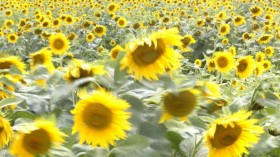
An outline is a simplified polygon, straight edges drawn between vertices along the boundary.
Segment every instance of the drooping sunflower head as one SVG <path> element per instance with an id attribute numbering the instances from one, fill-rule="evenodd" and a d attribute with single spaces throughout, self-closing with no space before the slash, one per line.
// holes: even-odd
<path id="1" fill-rule="evenodd" d="M 193 35 L 185 34 L 187 35 L 183 36 L 181 40 L 182 44 L 180 47 L 182 51 L 187 52 L 191 51 L 190 50 L 190 48 L 188 47 L 191 43 L 192 44 L 196 43 L 196 40 L 191 36 Z"/>
<path id="2" fill-rule="evenodd" d="M 53 64 L 52 61 L 52 56 L 51 51 L 46 48 L 43 49 L 37 52 L 30 54 L 30 69 L 32 70 L 36 69 L 37 66 L 40 65 L 44 66 L 50 73 L 55 69 Z"/>
<path id="3" fill-rule="evenodd" d="M 222 73 L 226 73 L 230 71 L 234 66 L 234 63 L 235 61 L 231 53 L 227 52 L 215 52 L 214 57 L 215 66 L 219 72 L 220 71 Z"/>
<path id="4" fill-rule="evenodd" d="M 4 146 L 6 146 L 11 140 L 13 136 L 13 131 L 11 126 L 8 120 L 3 117 L 2 118 L 2 113 L 0 113 L 1 114 L 0 117 L 0 149 L 4 148 Z"/>
<path id="5" fill-rule="evenodd" d="M 224 36 L 228 34 L 230 32 L 230 28 L 229 24 L 222 24 L 219 29 L 219 31 L 220 35 Z"/>
<path id="6" fill-rule="evenodd" d="M 126 111 L 130 106 L 125 100 L 119 99 L 112 94 L 102 90 L 100 91 L 96 91 L 91 95 L 84 99 L 79 101 L 76 105 L 74 110 L 71 111 L 72 114 L 74 114 L 74 125 L 72 129 L 72 134 L 79 133 L 79 143 L 81 144 L 85 142 L 92 145 L 93 147 L 97 146 L 104 147 L 108 148 L 109 145 L 114 145 L 116 140 L 123 139 L 127 137 L 125 130 L 126 131 L 131 129 L 131 125 L 128 120 L 130 117 L 130 113 Z"/>
<path id="7" fill-rule="evenodd" d="M 118 54 L 120 51 L 124 51 L 124 50 L 120 45 L 116 45 L 115 47 L 110 50 L 110 55 L 112 60 L 115 60 L 116 59 Z"/>
<path id="8" fill-rule="evenodd" d="M 168 120 L 172 119 L 172 117 L 180 118 L 178 119 L 181 120 L 187 120 L 187 115 L 189 115 L 196 107 L 198 105 L 199 99 L 198 97 L 200 92 L 198 90 L 192 89 L 187 89 L 177 92 L 167 92 L 163 97 L 163 112 L 161 117 L 159 121 L 159 123 L 162 123 Z"/>
<path id="9" fill-rule="evenodd" d="M 263 9 L 261 7 L 257 6 L 252 6 L 250 9 L 250 10 L 252 14 L 252 15 L 256 17 L 261 15 L 263 13 Z"/>
<path id="10" fill-rule="evenodd" d="M 260 44 L 265 44 L 269 42 L 270 42 L 270 41 L 273 37 L 273 35 L 269 34 L 264 34 L 258 38 L 257 42 Z"/>
<path id="11" fill-rule="evenodd" d="M 41 155 L 48 153 L 51 148 L 58 146 L 62 143 L 64 142 L 63 137 L 67 136 L 59 130 L 55 125 L 53 122 L 45 120 L 36 120 L 34 123 L 28 124 L 26 126 L 25 132 L 19 131 L 16 135 L 15 139 L 12 144 L 10 148 L 10 153 L 19 157 L 33 157 Z"/>
<path id="12" fill-rule="evenodd" d="M 24 63 L 23 63 L 19 57 L 15 56 L 10 56 L 6 57 L 0 58 L 0 70 L 7 70 L 11 68 L 11 66 L 14 66 L 22 72 L 26 71 L 25 70 L 25 66 L 26 67 Z"/>
<path id="13" fill-rule="evenodd" d="M 101 25 L 96 25 L 93 30 L 93 32 L 96 36 L 101 37 L 105 35 L 107 30 L 105 26 Z"/>
<path id="14" fill-rule="evenodd" d="M 241 156 L 243 153 L 248 154 L 247 148 L 252 148 L 253 144 L 258 143 L 259 137 L 264 131 L 260 126 L 254 125 L 259 121 L 256 119 L 248 119 L 249 116 L 251 116 L 251 112 L 247 112 L 243 110 L 231 115 L 226 117 L 222 117 L 216 120 L 210 124 L 204 136 L 204 140 L 206 144 L 209 149 L 209 157 L 213 157 L 220 156 L 226 157 Z"/>
<path id="15" fill-rule="evenodd" d="M 69 44 L 69 42 L 66 36 L 63 35 L 65 34 L 59 33 L 57 34 L 52 34 L 49 38 L 49 45 L 51 49 L 51 51 L 55 54 L 60 55 L 65 54 L 70 47 Z"/>
<path id="16" fill-rule="evenodd" d="M 234 24 L 235 26 L 239 26 L 245 24 L 246 22 L 244 17 L 239 15 L 240 16 L 236 16 L 234 19 Z"/>
<path id="17" fill-rule="evenodd" d="M 255 67 L 255 62 L 252 56 L 245 56 L 240 58 L 239 58 L 237 62 L 236 73 L 236 75 L 240 77 L 241 78 L 245 78 L 249 77 L 252 73 Z"/>

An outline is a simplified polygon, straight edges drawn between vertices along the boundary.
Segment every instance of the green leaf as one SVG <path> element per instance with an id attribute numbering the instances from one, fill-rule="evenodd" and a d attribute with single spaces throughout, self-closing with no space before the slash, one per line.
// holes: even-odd
<path id="1" fill-rule="evenodd" d="M 15 111 L 9 118 L 9 119 L 14 120 L 20 118 L 25 118 L 34 119 L 38 117 L 38 115 L 32 113 L 27 111 Z"/>
<path id="2" fill-rule="evenodd" d="M 179 145 L 184 139 L 181 135 L 176 132 L 172 131 L 168 131 L 166 134 L 166 137 L 171 143 L 172 148 L 178 151 L 179 149 Z"/>
<path id="3" fill-rule="evenodd" d="M 0 109 L 5 107 L 8 106 L 18 104 L 24 101 L 23 99 L 15 98 L 6 98 L 0 101 Z"/>
<path id="4" fill-rule="evenodd" d="M 125 52 L 120 52 L 117 57 L 116 62 L 115 68 L 114 71 L 114 82 L 115 84 L 119 84 L 124 82 L 128 79 L 124 76 L 126 76 L 126 71 L 124 70 L 120 70 L 121 65 L 120 64 L 120 63 L 122 59 L 125 55 Z"/>

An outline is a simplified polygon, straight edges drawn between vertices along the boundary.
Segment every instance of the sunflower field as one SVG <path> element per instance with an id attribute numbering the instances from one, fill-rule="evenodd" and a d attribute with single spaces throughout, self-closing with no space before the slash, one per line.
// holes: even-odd
<path id="1" fill-rule="evenodd" d="M 0 0 L 0 157 L 280 157 L 280 0 Z"/>

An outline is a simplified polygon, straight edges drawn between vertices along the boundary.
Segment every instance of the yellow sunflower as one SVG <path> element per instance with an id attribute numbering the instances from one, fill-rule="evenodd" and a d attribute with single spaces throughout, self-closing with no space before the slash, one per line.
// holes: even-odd
<path id="1" fill-rule="evenodd" d="M 264 60 L 262 63 L 264 70 L 269 70 L 271 67 L 271 62 L 268 60 Z"/>
<path id="2" fill-rule="evenodd" d="M 8 120 L 6 120 L 3 116 L 2 118 L 2 114 L 1 112 L 0 119 L 0 149 L 3 149 L 11 140 L 13 136 L 13 131 L 11 126 Z"/>
<path id="3" fill-rule="evenodd" d="M 46 48 L 43 49 L 37 52 L 30 54 L 30 69 L 32 70 L 36 69 L 37 66 L 40 65 L 44 66 L 51 74 L 55 68 L 52 62 L 52 56 L 51 51 L 50 51 Z"/>
<path id="4" fill-rule="evenodd" d="M 6 70 L 10 69 L 11 66 L 14 66 L 22 72 L 26 71 L 25 70 L 25 66 L 26 67 L 24 63 L 23 63 L 19 57 L 15 56 L 8 56 L 10 57 L 6 57 L 0 58 L 0 70 Z"/>
<path id="5" fill-rule="evenodd" d="M 192 35 L 187 34 L 181 38 L 182 45 L 180 47 L 181 50 L 185 52 L 189 52 L 190 50 L 190 48 L 188 47 L 191 43 L 192 44 L 196 43 L 196 41 L 192 36 Z"/>
<path id="6" fill-rule="evenodd" d="M 236 51 L 236 47 L 235 46 L 231 46 L 228 50 L 232 55 L 234 57 L 235 57 L 237 52 Z"/>
<path id="7" fill-rule="evenodd" d="M 219 156 L 224 157 L 234 157 L 241 156 L 243 153 L 248 154 L 248 148 L 252 148 L 252 145 L 259 141 L 259 137 L 264 131 L 262 127 L 255 125 L 258 121 L 257 119 L 247 119 L 251 116 L 251 112 L 247 112 L 243 110 L 231 115 L 226 117 L 222 117 L 216 120 L 209 125 L 207 131 L 204 136 L 204 140 L 206 144 L 209 149 L 208 157 L 215 157 Z"/>
<path id="8" fill-rule="evenodd" d="M 10 153 L 18 157 L 35 157 L 41 155 L 47 154 L 49 150 L 53 147 L 59 146 L 60 144 L 64 142 L 63 137 L 67 136 L 59 130 L 55 125 L 53 122 L 45 120 L 39 119 L 41 120 L 36 120 L 34 123 L 28 124 L 24 127 L 24 132 L 23 130 L 19 130 L 11 146 L 10 147 Z"/>
<path id="9" fill-rule="evenodd" d="M 252 56 L 246 56 L 239 58 L 237 62 L 238 63 L 236 69 L 236 75 L 240 77 L 241 78 L 246 78 L 250 76 L 253 71 L 255 67 L 255 62 Z"/>
<path id="10" fill-rule="evenodd" d="M 228 24 L 223 24 L 219 27 L 219 31 L 220 35 L 225 36 L 225 35 L 229 34 L 230 30 L 230 25 Z"/>
<path id="11" fill-rule="evenodd" d="M 9 34 L 7 37 L 9 43 L 16 43 L 18 39 L 18 36 L 17 35 L 13 33 L 14 34 Z"/>
<path id="12" fill-rule="evenodd" d="M 153 79 L 156 80 L 158 79 L 158 74 L 163 74 L 166 70 L 166 69 L 170 70 L 177 69 L 180 65 L 180 61 L 181 55 L 170 47 L 177 44 L 177 46 L 181 45 L 181 37 L 179 34 L 178 29 L 173 28 L 166 30 L 162 30 L 154 33 L 148 38 L 144 38 L 135 42 L 130 42 L 125 46 L 126 52 L 126 56 L 122 59 L 121 64 L 121 69 L 128 68 L 128 73 L 134 75 L 136 80 L 141 80 L 143 77 L 149 80 Z"/>
<path id="13" fill-rule="evenodd" d="M 262 62 L 265 58 L 265 54 L 264 53 L 260 51 L 260 53 L 259 51 L 256 55 L 256 62 Z"/>
<path id="14" fill-rule="evenodd" d="M 107 7 L 108 12 L 110 13 L 114 12 L 118 9 L 118 5 L 115 3 L 110 3 Z"/>
<path id="15" fill-rule="evenodd" d="M 95 38 L 93 33 L 90 33 L 86 35 L 86 41 L 88 42 L 92 42 L 94 39 Z"/>
<path id="16" fill-rule="evenodd" d="M 194 62 L 195 65 L 199 67 L 203 66 L 202 65 L 202 63 L 201 59 L 196 59 Z"/>
<path id="17" fill-rule="evenodd" d="M 235 26 L 239 26 L 245 24 L 246 22 L 244 17 L 239 15 L 235 17 L 234 18 L 234 24 Z"/>
<path id="18" fill-rule="evenodd" d="M 74 125 L 72 129 L 72 134 L 79 133 L 79 138 L 80 138 L 79 142 L 81 145 L 84 141 L 87 144 L 91 144 L 93 147 L 98 146 L 107 148 L 111 145 L 115 145 L 115 141 L 121 139 L 125 139 L 127 136 L 125 131 L 130 130 L 132 126 L 128 120 L 132 114 L 126 111 L 130 106 L 125 100 L 119 99 L 110 93 L 102 90 L 100 91 L 96 91 L 91 95 L 84 99 L 79 101 L 76 105 L 74 110 L 70 111 L 74 116 Z"/>
<path id="19" fill-rule="evenodd" d="M 52 34 L 49 38 L 49 45 L 51 49 L 51 50 L 54 54 L 59 55 L 65 54 L 70 47 L 69 45 L 69 41 L 68 41 L 67 37 L 64 36 L 64 34 L 60 33 L 56 34 Z"/>
<path id="20" fill-rule="evenodd" d="M 66 79 L 69 83 L 81 78 L 92 77 L 97 74 L 97 75 L 100 74 L 100 75 L 105 74 L 105 70 L 104 70 L 103 66 L 99 65 L 94 65 L 87 63 L 86 63 L 82 60 L 73 60 L 73 62 L 72 64 L 65 73 L 64 75 L 65 81 Z"/>
<path id="21" fill-rule="evenodd" d="M 264 70 L 265 70 L 263 64 L 259 62 L 255 65 L 257 66 L 255 67 L 254 71 L 253 71 L 255 76 L 259 76 L 263 74 Z"/>
<path id="22" fill-rule="evenodd" d="M 214 59 L 210 58 L 211 59 L 208 59 L 206 63 L 208 72 L 210 72 L 214 71 L 216 66 L 215 67 L 215 63 Z"/>
<path id="23" fill-rule="evenodd" d="M 257 42 L 260 44 L 265 44 L 269 42 L 270 42 L 270 41 L 273 37 L 273 35 L 268 34 L 264 34 L 258 38 Z"/>
<path id="24" fill-rule="evenodd" d="M 272 57 L 273 56 L 275 51 L 273 47 L 271 46 L 267 46 L 269 47 L 265 48 L 265 53 L 268 57 Z"/>
<path id="25" fill-rule="evenodd" d="M 116 45 L 115 47 L 111 49 L 110 54 L 112 60 L 115 60 L 116 59 L 118 54 L 120 51 L 124 51 L 124 50 L 120 45 Z"/>
<path id="26" fill-rule="evenodd" d="M 101 25 L 96 25 L 93 30 L 93 32 L 96 36 L 101 37 L 105 35 L 107 30 L 105 26 Z"/>
<path id="27" fill-rule="evenodd" d="M 168 120 L 172 119 L 172 117 L 174 117 L 178 118 L 183 121 L 187 120 L 187 118 L 186 116 L 190 114 L 195 108 L 198 104 L 198 99 L 199 91 L 194 89 L 187 89 L 177 92 L 167 92 L 163 97 L 163 113 L 159 121 L 159 123 L 163 123 Z"/>
<path id="28" fill-rule="evenodd" d="M 261 15 L 263 13 L 263 9 L 261 7 L 257 6 L 252 6 L 250 9 L 250 10 L 254 17 L 255 16 L 256 17 Z"/>
<path id="29" fill-rule="evenodd" d="M 126 27 L 127 23 L 127 21 L 124 17 L 120 17 L 119 19 L 118 17 L 117 24 L 119 28 L 123 28 Z"/>
<path id="30" fill-rule="evenodd" d="M 214 55 L 214 59 L 215 65 L 218 71 L 220 71 L 222 73 L 226 73 L 230 71 L 234 66 L 234 63 L 235 61 L 231 53 L 227 52 L 215 52 Z"/>

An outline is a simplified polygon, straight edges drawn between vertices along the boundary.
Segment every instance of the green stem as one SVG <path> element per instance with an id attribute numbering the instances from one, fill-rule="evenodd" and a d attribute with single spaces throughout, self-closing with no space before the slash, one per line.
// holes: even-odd
<path id="1" fill-rule="evenodd" d="M 256 89 L 255 89 L 251 99 L 250 106 L 250 108 L 252 108 L 254 104 L 254 99 L 257 92 L 261 86 L 261 84 L 259 84 Z"/>

